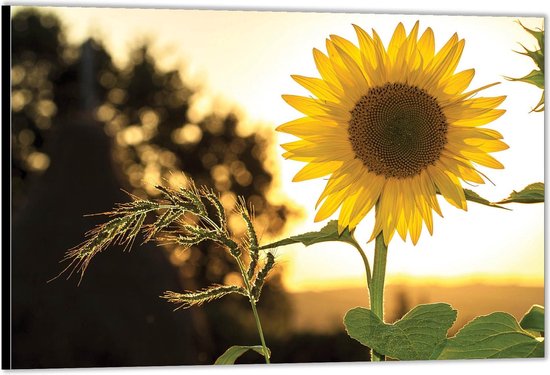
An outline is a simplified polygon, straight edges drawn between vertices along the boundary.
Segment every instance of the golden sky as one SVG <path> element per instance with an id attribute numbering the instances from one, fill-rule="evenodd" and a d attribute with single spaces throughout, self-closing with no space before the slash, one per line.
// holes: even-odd
<path id="1" fill-rule="evenodd" d="M 368 31 L 373 27 L 387 44 L 397 23 L 403 22 L 408 32 L 417 19 L 422 31 L 428 26 L 434 30 L 438 49 L 456 32 L 467 42 L 458 70 L 476 68 L 476 74 L 471 89 L 497 81 L 502 83 L 483 92 L 487 96 L 508 95 L 501 107 L 508 112 L 488 127 L 500 131 L 511 148 L 495 155 L 505 166 L 504 170 L 481 169 L 494 183 L 470 188 L 490 200 L 499 200 L 533 182 L 544 181 L 544 114 L 528 112 L 539 100 L 540 90 L 531 85 L 505 81 L 503 76 L 521 77 L 534 69 L 534 62 L 512 51 L 520 49 L 519 42 L 531 49 L 536 42 L 518 25 L 516 17 L 435 16 L 309 13 L 72 8 L 51 8 L 67 25 L 69 41 L 78 42 L 91 35 L 101 38 L 118 63 L 125 64 L 130 49 L 145 39 L 152 41 L 156 55 L 165 67 L 183 67 L 184 75 L 204 86 L 204 94 L 196 103 L 199 109 L 213 104 L 241 108 L 251 122 L 272 129 L 278 124 L 297 118 L 299 114 L 281 99 L 281 94 L 309 95 L 290 78 L 291 74 L 318 76 L 311 53 L 314 47 L 324 51 L 324 40 L 333 33 L 357 42 L 352 24 L 356 24 Z M 497 282 L 512 282 L 542 285 L 544 274 L 544 205 L 509 205 L 514 211 L 505 211 L 469 203 L 467 212 L 460 211 L 440 200 L 444 218 L 435 217 L 434 236 L 430 236 L 425 228 L 417 247 L 396 237 L 390 244 L 387 275 L 389 282 L 413 278 L 425 281 L 447 282 L 471 280 Z M 318 289 L 365 285 L 361 258 L 354 249 L 333 242 L 307 248 L 296 246 L 277 249 L 278 260 L 285 265 L 285 283 L 290 290 Z M 309 215 L 288 234 L 296 234 L 321 228 L 325 223 L 313 223 L 314 205 L 325 184 L 320 180 L 292 183 L 292 177 L 304 164 L 281 159 L 282 148 L 275 148 L 272 156 L 280 169 L 280 180 L 283 192 L 304 206 Z M 356 230 L 356 235 L 362 244 L 369 238 L 374 221 L 372 211 Z M 542 27 L 543 18 L 521 18 L 522 23 L 531 28 Z M 292 140 L 292 136 L 278 135 L 278 144 Z M 371 243 L 364 246 L 372 263 L 373 247 Z"/>

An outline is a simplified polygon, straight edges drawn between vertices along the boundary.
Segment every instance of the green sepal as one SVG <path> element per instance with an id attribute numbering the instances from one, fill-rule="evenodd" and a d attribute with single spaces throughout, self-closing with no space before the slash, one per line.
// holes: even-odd
<path id="1" fill-rule="evenodd" d="M 534 112 L 543 112 L 544 110 L 545 96 L 545 92 L 543 91 L 541 98 L 537 104 L 532 110 Z"/>
<path id="2" fill-rule="evenodd" d="M 504 77 L 507 79 L 511 81 L 519 81 L 531 84 L 536 86 L 539 88 L 543 89 L 545 88 L 544 81 L 544 74 L 539 70 L 533 70 L 528 74 L 523 77 L 519 78 Z"/>
<path id="3" fill-rule="evenodd" d="M 542 51 L 540 50 L 541 49 L 532 51 L 528 49 L 523 45 L 521 45 L 524 50 L 523 52 L 518 51 L 514 51 L 516 52 L 532 59 L 535 63 L 541 72 L 544 72 L 544 55 Z"/>
<path id="4" fill-rule="evenodd" d="M 533 36 L 537 40 L 538 44 L 542 51 L 543 53 L 544 51 L 544 30 L 540 29 L 536 30 L 534 29 L 530 29 L 526 27 L 518 20 L 518 22 L 522 27 L 522 28 Z"/>

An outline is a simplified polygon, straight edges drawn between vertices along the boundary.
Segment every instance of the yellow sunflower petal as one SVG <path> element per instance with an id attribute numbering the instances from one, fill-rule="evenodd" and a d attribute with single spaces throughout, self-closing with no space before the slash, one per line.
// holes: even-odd
<path id="1" fill-rule="evenodd" d="M 428 170 L 430 177 L 434 182 L 442 196 L 450 203 L 459 208 L 465 210 L 467 209 L 466 201 L 463 189 L 455 175 L 452 174 L 435 166 L 429 166 Z"/>
<path id="2" fill-rule="evenodd" d="M 408 186 L 404 187 L 402 183 L 398 183 L 398 188 L 400 193 L 399 196 L 400 200 L 396 202 L 398 206 L 396 216 L 397 216 L 396 227 L 397 231 L 401 238 L 405 241 L 407 236 L 409 222 L 412 216 L 414 202 L 414 198 L 410 201 L 410 189 Z"/>
<path id="3" fill-rule="evenodd" d="M 432 66 L 436 66 L 441 65 L 441 63 L 449 54 L 452 48 L 455 46 L 459 39 L 457 33 L 454 33 L 450 39 L 447 42 L 437 53 L 434 57 L 430 65 Z"/>
<path id="4" fill-rule="evenodd" d="M 291 77 L 298 83 L 308 90 L 318 98 L 324 100 L 335 102 L 339 102 L 338 93 L 334 93 L 328 84 L 324 80 L 316 78 L 306 77 L 298 75 L 292 75 Z"/>
<path id="5" fill-rule="evenodd" d="M 427 28 L 418 41 L 417 45 L 422 57 L 425 64 L 429 62 L 433 59 L 435 48 L 435 40 L 432 28 Z"/>
<path id="6" fill-rule="evenodd" d="M 478 183 L 484 183 L 484 181 L 474 169 L 470 166 L 462 162 L 456 158 L 450 158 L 446 156 L 442 155 L 439 160 L 439 163 L 443 164 L 446 170 L 450 171 L 458 177 L 462 178 L 463 180 Z"/>
<path id="7" fill-rule="evenodd" d="M 282 154 L 282 157 L 285 159 L 291 159 L 296 161 L 305 162 L 320 162 L 323 160 L 317 161 L 315 157 L 305 157 L 294 155 L 294 153 L 289 151 Z"/>
<path id="8" fill-rule="evenodd" d="M 417 210 L 413 211 L 413 216 L 410 223 L 409 222 L 410 232 L 410 236 L 411 240 L 413 243 L 413 245 L 416 245 L 420 237 L 422 229 L 422 219 L 419 214 Z"/>
<path id="9" fill-rule="evenodd" d="M 472 152 L 464 150 L 461 150 L 460 154 L 463 155 L 470 160 L 478 164 L 488 167 L 496 169 L 501 169 L 505 167 L 497 160 L 491 156 L 484 152 Z"/>
<path id="10" fill-rule="evenodd" d="M 456 137 L 460 139 L 465 139 L 469 138 L 489 140 L 499 140 L 503 138 L 502 134 L 496 130 L 483 128 L 477 128 L 454 126 L 455 125 L 448 127 L 448 136 Z"/>
<path id="11" fill-rule="evenodd" d="M 471 138 L 464 139 L 464 144 L 472 148 L 477 149 L 481 151 L 488 152 L 496 152 L 505 150 L 509 148 L 507 144 L 499 140 L 487 140 Z"/>
<path id="12" fill-rule="evenodd" d="M 472 98 L 464 101 L 462 104 L 463 107 L 480 108 L 489 108 L 493 109 L 500 105 L 506 98 L 506 96 L 499 96 L 495 97 L 482 97 Z"/>
<path id="13" fill-rule="evenodd" d="M 432 65 L 426 69 L 430 74 L 427 74 L 421 84 L 423 88 L 429 89 L 437 86 L 439 82 L 443 80 L 448 76 L 453 73 L 460 58 L 464 46 L 464 42 L 462 39 L 452 46 L 447 54 L 442 57 L 441 61 L 439 60 L 437 55 L 432 61 Z"/>
<path id="14" fill-rule="evenodd" d="M 362 164 L 355 159 L 342 165 L 329 179 L 326 185 L 317 202 L 316 206 L 327 196 L 343 189 L 355 183 L 355 182 L 363 177 L 363 175 L 367 173 L 365 169 L 360 165 Z"/>
<path id="15" fill-rule="evenodd" d="M 349 41 L 339 36 L 335 35 L 331 35 L 330 37 L 334 44 L 347 53 L 354 60 L 358 62 L 361 61 L 361 54 L 359 48 Z"/>
<path id="16" fill-rule="evenodd" d="M 313 49 L 313 54 L 315 63 L 318 70 L 322 78 L 333 90 L 338 91 L 342 91 L 341 85 L 333 69 L 329 58 L 317 49 Z"/>
<path id="17" fill-rule="evenodd" d="M 469 85 L 474 77 L 475 71 L 474 69 L 469 69 L 455 74 L 448 78 L 448 79 L 443 85 L 444 87 L 443 91 L 448 94 L 455 94 L 463 92 Z"/>
<path id="18" fill-rule="evenodd" d="M 421 67 L 423 60 L 420 51 L 417 46 L 417 36 L 419 23 L 417 22 L 409 35 L 403 42 L 400 47 L 395 58 L 395 62 L 392 67 L 392 71 L 390 77 L 388 77 L 389 80 L 401 82 L 406 81 L 409 76 L 419 68 Z M 417 77 L 410 77 L 416 82 Z"/>
<path id="19" fill-rule="evenodd" d="M 467 92 L 456 96 L 453 98 L 453 102 L 459 102 L 468 98 L 476 94 L 481 91 L 486 89 L 497 85 L 501 83 L 499 82 L 496 82 L 489 84 Z"/>
<path id="20" fill-rule="evenodd" d="M 423 219 L 430 234 L 433 234 L 433 221 L 432 208 L 428 202 L 429 197 L 425 196 L 421 188 L 421 176 L 415 176 L 411 184 L 411 192 L 414 198 L 415 203 L 418 211 L 422 219 Z"/>
<path id="21" fill-rule="evenodd" d="M 459 174 L 463 180 L 468 181 L 475 183 L 483 184 L 484 182 L 483 178 L 479 175 L 479 173 L 472 168 L 466 167 L 462 165 L 458 164 L 457 167 L 459 171 Z"/>
<path id="22" fill-rule="evenodd" d="M 326 219 L 332 215 L 341 205 L 343 201 L 348 195 L 349 187 L 344 189 L 333 194 L 328 196 L 323 203 L 319 209 L 315 217 L 315 222 L 321 221 Z"/>
<path id="23" fill-rule="evenodd" d="M 352 211 L 349 226 L 353 230 L 372 208 L 379 198 L 381 192 L 385 183 L 385 178 L 369 173 L 365 173 L 357 183 L 360 187 L 359 190 L 359 194 Z"/>
<path id="24" fill-rule="evenodd" d="M 338 46 L 334 46 L 335 50 L 339 57 L 339 68 L 334 68 L 343 70 L 339 73 L 343 76 L 347 76 L 342 85 L 346 87 L 348 96 L 355 104 L 368 89 L 369 87 L 368 82 L 365 78 L 360 67 L 357 64 L 347 53 Z"/>
<path id="25" fill-rule="evenodd" d="M 397 26 L 395 30 L 388 46 L 388 55 L 394 64 L 397 57 L 397 54 L 402 45 L 407 37 L 403 24 L 400 22 Z"/>
<path id="26" fill-rule="evenodd" d="M 502 109 L 496 109 L 485 111 L 475 111 L 478 109 L 475 109 L 471 111 L 464 111 L 460 112 L 463 117 L 454 116 L 454 119 L 448 119 L 456 126 L 467 126 L 471 127 L 480 126 L 484 125 L 497 119 L 503 115 L 507 111 Z M 484 112 L 486 113 L 479 113 Z"/>
<path id="27" fill-rule="evenodd" d="M 349 161 L 353 160 L 353 155 L 349 147 L 346 143 L 341 141 L 337 144 L 328 142 L 318 143 L 303 141 L 290 142 L 292 143 L 281 144 L 281 146 L 288 151 L 284 156 L 290 158 L 301 161 L 314 161 L 318 162 L 335 161 L 349 162 Z"/>
<path id="28" fill-rule="evenodd" d="M 278 126 L 276 129 L 277 131 L 292 134 L 299 137 L 303 137 L 316 135 L 321 134 L 328 133 L 332 134 L 333 131 L 337 130 L 341 130 L 346 131 L 346 128 L 342 129 L 342 127 L 333 122 L 321 121 L 314 119 L 310 117 L 304 117 L 294 120 L 293 120 Z"/>
<path id="29" fill-rule="evenodd" d="M 294 177 L 292 181 L 297 182 L 322 177 L 332 173 L 337 169 L 341 167 L 342 163 L 341 161 L 328 161 L 330 162 L 313 163 L 309 163 L 298 172 Z"/>
<path id="30" fill-rule="evenodd" d="M 297 110 L 308 116 L 321 120 L 328 121 L 344 122 L 349 121 L 350 115 L 348 110 L 334 103 L 331 103 L 327 101 L 320 101 L 316 99 L 293 95 L 283 95 L 283 98 L 286 102 Z"/>
<path id="31" fill-rule="evenodd" d="M 427 200 L 426 201 L 430 206 L 439 216 L 443 216 L 437 199 L 436 192 L 436 187 L 429 174 L 427 170 L 423 170 L 418 178 L 419 187 L 423 197 Z"/>
<path id="32" fill-rule="evenodd" d="M 373 36 L 372 39 L 374 42 L 375 51 L 377 58 L 380 63 L 378 70 L 382 77 L 380 78 L 384 79 L 386 77 L 389 66 L 389 58 L 384 47 L 384 45 L 380 37 L 373 28 L 372 32 Z"/>
<path id="33" fill-rule="evenodd" d="M 354 26 L 359 42 L 361 54 L 361 61 L 364 69 L 368 76 L 371 86 L 377 86 L 384 83 L 386 76 L 385 55 L 375 43 L 373 39 L 362 29 L 358 26 L 354 25 Z"/>
<path id="34" fill-rule="evenodd" d="M 382 221 L 382 230 L 386 245 L 390 241 L 395 231 L 399 219 L 400 211 L 401 193 L 398 188 L 398 181 L 392 178 L 387 180 L 385 186 L 384 191 L 382 192 L 377 213 L 380 212 L 380 215 L 376 217 L 376 220 Z"/>
<path id="35" fill-rule="evenodd" d="M 341 234 L 345 228 L 349 226 L 351 217 L 352 210 L 355 205 L 360 193 L 360 190 L 355 190 L 351 187 L 351 194 L 346 197 L 342 205 L 339 216 L 338 221 L 338 233 Z"/>

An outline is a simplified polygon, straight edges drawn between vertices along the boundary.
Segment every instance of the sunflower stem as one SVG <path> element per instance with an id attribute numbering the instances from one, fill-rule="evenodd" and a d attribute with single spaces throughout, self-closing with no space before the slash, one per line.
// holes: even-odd
<path id="1" fill-rule="evenodd" d="M 384 322 L 383 300 L 384 298 L 384 286 L 386 269 L 387 251 L 387 247 L 384 242 L 383 233 L 381 232 L 376 238 L 374 260 L 372 278 L 370 285 L 370 304 L 372 312 Z M 385 356 L 372 350 L 371 357 L 371 361 L 385 361 Z"/>
<path id="2" fill-rule="evenodd" d="M 367 257 L 364 251 L 359 244 L 356 243 L 352 245 L 359 251 L 357 252 L 359 252 L 364 264 L 366 276 L 367 286 L 370 294 L 372 276 L 371 275 L 371 270 L 369 262 Z"/>

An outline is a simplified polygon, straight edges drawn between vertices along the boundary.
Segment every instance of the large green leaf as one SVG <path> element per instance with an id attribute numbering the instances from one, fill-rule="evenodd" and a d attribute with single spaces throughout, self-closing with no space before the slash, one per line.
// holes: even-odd
<path id="1" fill-rule="evenodd" d="M 502 200 L 497 204 L 512 203 L 539 203 L 544 202 L 544 183 L 538 182 L 529 185 L 519 192 L 513 191 L 508 198 Z"/>
<path id="2" fill-rule="evenodd" d="M 520 322 L 520 325 L 523 329 L 538 332 L 542 334 L 544 333 L 544 307 L 539 305 L 533 305 L 529 311 L 525 315 Z"/>
<path id="3" fill-rule="evenodd" d="M 448 330 L 456 319 L 457 313 L 450 305 L 443 303 L 420 305 L 411 310 L 401 319 L 393 324 L 384 324 L 371 310 L 364 308 L 355 308 L 348 311 L 345 316 L 344 323 L 349 336 L 379 353 L 399 360 L 427 359 L 431 358 L 438 347 L 444 344 Z"/>
<path id="4" fill-rule="evenodd" d="M 215 361 L 215 365 L 225 365 L 234 364 L 236 360 L 243 354 L 249 350 L 255 351 L 264 357 L 263 347 L 259 345 L 255 346 L 233 346 L 228 349 Z M 268 348 L 268 356 L 271 355 Z"/>
<path id="5" fill-rule="evenodd" d="M 466 200 L 493 207 L 509 210 L 508 208 L 501 206 L 486 199 L 482 197 L 475 192 L 471 190 L 467 189 L 464 189 L 465 196 Z"/>
<path id="6" fill-rule="evenodd" d="M 445 344 L 440 347 L 440 352 L 433 355 L 431 359 L 474 359 L 497 358 L 519 358 L 544 357 L 544 342 L 523 329 L 512 315 L 502 312 L 496 312 L 489 315 L 483 316 L 476 318 L 463 327 L 455 336 L 447 340 Z"/>
<path id="7" fill-rule="evenodd" d="M 261 246 L 260 249 L 268 249 L 297 243 L 301 243 L 306 246 L 309 246 L 317 243 L 333 241 L 339 241 L 348 243 L 357 248 L 361 248 L 347 228 L 340 234 L 338 232 L 338 227 L 337 220 L 332 220 L 327 223 L 327 225 L 317 232 L 309 232 L 294 236 L 269 244 Z"/>

